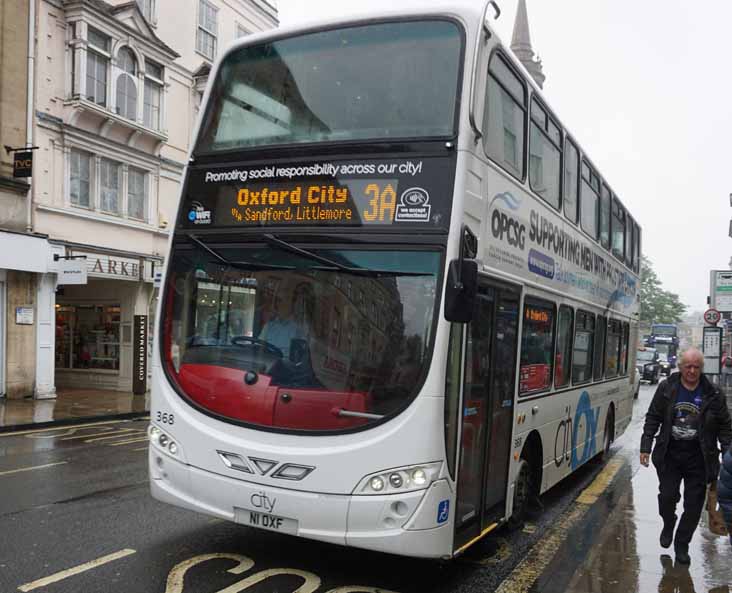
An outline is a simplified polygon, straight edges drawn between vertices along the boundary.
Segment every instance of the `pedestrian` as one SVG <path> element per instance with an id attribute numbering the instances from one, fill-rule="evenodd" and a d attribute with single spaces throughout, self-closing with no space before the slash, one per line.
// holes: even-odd
<path id="1" fill-rule="evenodd" d="M 732 544 L 732 446 L 723 454 L 723 460 L 717 487 L 717 500 L 728 530 L 731 546 Z"/>
<path id="2" fill-rule="evenodd" d="M 721 383 L 722 387 L 727 388 L 732 387 L 732 355 L 724 352 L 721 358 Z"/>
<path id="3" fill-rule="evenodd" d="M 707 485 L 717 479 L 720 467 L 718 440 L 725 452 L 732 443 L 732 424 L 724 396 L 703 373 L 703 355 L 698 349 L 689 349 L 681 354 L 679 366 L 680 372 L 672 374 L 657 388 L 647 412 L 640 449 L 640 464 L 648 467 L 654 440 L 652 459 L 659 478 L 659 513 L 664 523 L 660 536 L 660 545 L 668 549 L 673 541 L 677 563 L 690 564 L 688 548 L 704 507 Z M 676 528 L 676 506 L 680 499 L 680 483 L 684 481 L 684 510 Z"/>

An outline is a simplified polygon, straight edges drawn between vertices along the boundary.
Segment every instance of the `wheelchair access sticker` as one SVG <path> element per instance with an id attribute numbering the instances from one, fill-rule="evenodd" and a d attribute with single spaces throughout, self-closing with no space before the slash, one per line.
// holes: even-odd
<path id="1" fill-rule="evenodd" d="M 437 523 L 440 524 L 444 523 L 448 520 L 449 514 L 449 500 L 444 500 L 439 503 L 438 507 L 437 516 Z"/>

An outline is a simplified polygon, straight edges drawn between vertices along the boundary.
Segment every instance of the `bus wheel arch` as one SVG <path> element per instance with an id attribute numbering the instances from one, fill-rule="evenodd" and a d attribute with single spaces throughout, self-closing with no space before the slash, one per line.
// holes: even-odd
<path id="1" fill-rule="evenodd" d="M 613 401 L 609 403 L 603 434 L 603 444 L 599 456 L 600 460 L 603 460 L 607 458 L 610 448 L 615 438 L 615 405 Z"/>
<path id="2" fill-rule="evenodd" d="M 527 437 L 518 461 L 518 468 L 515 474 L 513 504 L 512 513 L 508 521 L 509 528 L 518 528 L 522 526 L 530 509 L 540 506 L 539 495 L 541 485 L 543 465 L 543 450 L 540 437 L 537 431 L 532 431 Z"/>

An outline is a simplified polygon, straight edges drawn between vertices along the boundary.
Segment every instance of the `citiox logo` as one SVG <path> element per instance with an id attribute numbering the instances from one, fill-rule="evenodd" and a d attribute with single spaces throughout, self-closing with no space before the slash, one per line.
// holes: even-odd
<path id="1" fill-rule="evenodd" d="M 509 245 L 520 248 L 522 251 L 525 246 L 526 224 L 510 216 L 502 211 L 495 209 L 491 217 L 491 230 L 494 237 L 502 241 L 506 241 Z"/>

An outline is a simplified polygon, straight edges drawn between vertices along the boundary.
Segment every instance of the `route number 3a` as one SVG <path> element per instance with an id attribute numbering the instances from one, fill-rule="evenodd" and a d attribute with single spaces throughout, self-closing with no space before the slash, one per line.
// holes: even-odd
<path id="1" fill-rule="evenodd" d="M 226 571 L 231 574 L 240 575 L 254 567 L 254 561 L 246 556 L 226 553 L 220 554 L 213 553 L 196 556 L 178 564 L 172 569 L 167 578 L 165 593 L 184 593 L 184 579 L 186 572 L 196 565 L 200 564 L 209 560 L 222 559 L 230 559 L 238 564 Z M 250 589 L 271 577 L 282 575 L 290 575 L 300 577 L 303 582 L 298 588 L 293 590 L 292 593 L 315 593 L 321 584 L 321 578 L 310 572 L 287 568 L 274 568 L 261 571 L 251 575 L 215 593 L 239 593 Z M 326 593 L 396 593 L 384 589 L 362 586 L 344 586 L 332 589 Z"/>
<path id="2" fill-rule="evenodd" d="M 165 413 L 160 411 L 156 411 L 156 418 L 157 422 L 164 424 L 173 425 L 175 421 L 174 414 L 170 413 Z"/>

